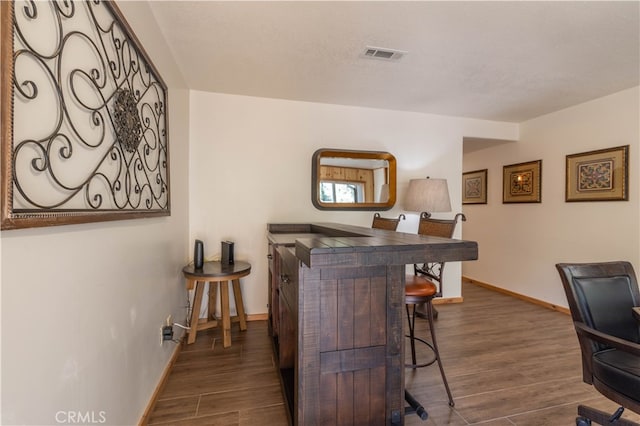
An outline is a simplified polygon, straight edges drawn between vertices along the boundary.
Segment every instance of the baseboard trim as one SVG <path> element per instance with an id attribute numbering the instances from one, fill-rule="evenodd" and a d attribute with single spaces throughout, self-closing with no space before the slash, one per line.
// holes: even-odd
<path id="1" fill-rule="evenodd" d="M 264 313 L 260 314 L 254 314 L 246 315 L 246 320 L 249 321 L 255 321 L 268 320 L 268 313 Z"/>
<path id="2" fill-rule="evenodd" d="M 570 315 L 570 309 L 560 306 L 524 295 L 502 288 L 496 286 L 485 282 L 479 281 L 463 275 L 462 278 L 463 280 L 475 285 L 494 291 L 531 303 L 544 307 L 548 309 L 560 312 L 564 314 Z"/>
<path id="3" fill-rule="evenodd" d="M 149 418 L 156 404 L 158 398 L 165 385 L 174 364 L 180 352 L 182 345 L 181 343 L 177 343 L 175 347 L 172 355 L 168 363 L 165 368 L 161 377 L 138 424 L 140 426 L 145 426 L 148 424 Z"/>
<path id="4" fill-rule="evenodd" d="M 463 303 L 463 297 L 454 297 L 452 298 L 434 298 L 431 302 L 435 305 L 444 304 Z"/>
<path id="5" fill-rule="evenodd" d="M 167 365 L 164 370 L 161 378 L 153 393 L 147 406 L 138 424 L 140 426 L 146 426 L 148 422 L 150 414 L 151 414 L 156 404 L 157 399 L 165 385 L 173 366 L 174 365 L 181 350 L 182 344 L 177 344 Z M 260 314 L 256 314 L 246 315 L 246 321 L 255 321 L 268 320 L 268 313 L 264 313 Z"/>

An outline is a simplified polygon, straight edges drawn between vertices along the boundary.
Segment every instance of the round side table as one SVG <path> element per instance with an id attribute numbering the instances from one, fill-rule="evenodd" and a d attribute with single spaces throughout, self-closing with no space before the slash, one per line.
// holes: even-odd
<path id="1" fill-rule="evenodd" d="M 219 283 L 220 286 L 223 345 L 225 349 L 231 346 L 231 322 L 239 322 L 241 332 L 247 329 L 244 308 L 239 279 L 250 274 L 251 266 L 248 262 L 238 261 L 232 264 L 223 265 L 220 261 L 204 262 L 202 269 L 195 269 L 193 264 L 185 266 L 182 271 L 186 281 L 187 290 L 195 289 L 187 343 L 195 343 L 197 331 L 212 328 L 218 326 L 218 320 L 215 316 L 217 289 Z M 200 311 L 204 290 L 204 285 L 206 281 L 210 283 L 208 310 L 206 321 L 200 321 Z M 229 305 L 229 280 L 232 284 L 237 315 L 230 318 Z"/>

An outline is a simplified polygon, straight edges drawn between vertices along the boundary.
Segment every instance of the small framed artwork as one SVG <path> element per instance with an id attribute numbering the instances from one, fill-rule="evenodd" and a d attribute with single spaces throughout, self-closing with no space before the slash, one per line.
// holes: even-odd
<path id="1" fill-rule="evenodd" d="M 462 178 L 462 204 L 487 204 L 487 169 L 479 170 L 463 173 Z"/>
<path id="2" fill-rule="evenodd" d="M 629 145 L 616 147 L 586 152 L 566 156 L 566 185 L 565 200 L 569 202 L 590 201 L 628 201 L 628 163 Z"/>
<path id="3" fill-rule="evenodd" d="M 503 203 L 541 203 L 541 184 L 542 160 L 528 162 L 509 165 L 503 167 Z"/>

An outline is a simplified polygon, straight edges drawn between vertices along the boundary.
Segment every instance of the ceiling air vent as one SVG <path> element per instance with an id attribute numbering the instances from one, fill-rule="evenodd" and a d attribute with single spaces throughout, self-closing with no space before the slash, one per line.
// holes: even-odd
<path id="1" fill-rule="evenodd" d="M 392 49 L 375 47 L 367 46 L 363 54 L 367 58 L 372 58 L 386 60 L 399 60 L 403 55 L 408 52 L 394 49 Z"/>

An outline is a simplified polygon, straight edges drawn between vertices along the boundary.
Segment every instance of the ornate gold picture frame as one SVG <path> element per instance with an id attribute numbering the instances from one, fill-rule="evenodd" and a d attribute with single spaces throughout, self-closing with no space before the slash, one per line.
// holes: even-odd
<path id="1" fill-rule="evenodd" d="M 2 1 L 0 5 L 2 71 L 0 95 L 1 150 L 2 168 L 1 229 L 10 229 L 170 215 L 169 155 L 167 117 L 167 87 L 131 29 L 113 1 L 48 1 L 26 2 Z"/>
<path id="2" fill-rule="evenodd" d="M 541 185 L 542 159 L 534 161 L 503 166 L 503 203 L 541 203 Z"/>
<path id="3" fill-rule="evenodd" d="M 488 169 L 482 169 L 463 173 L 462 178 L 462 204 L 487 204 L 487 181 Z"/>
<path id="4" fill-rule="evenodd" d="M 629 145 L 616 147 L 591 151 L 566 156 L 566 183 L 565 200 L 569 202 L 592 201 L 628 201 L 628 167 Z"/>

